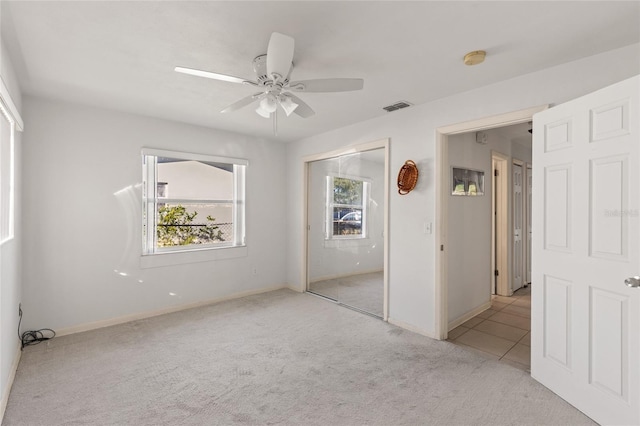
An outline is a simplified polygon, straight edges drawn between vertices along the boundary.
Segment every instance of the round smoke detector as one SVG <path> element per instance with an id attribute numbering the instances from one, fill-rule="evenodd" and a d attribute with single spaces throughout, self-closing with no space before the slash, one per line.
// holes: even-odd
<path id="1" fill-rule="evenodd" d="M 467 53 L 464 57 L 464 64 L 469 66 L 474 65 L 481 64 L 484 60 L 486 55 L 485 51 L 480 50 L 478 51 L 474 51 Z"/>

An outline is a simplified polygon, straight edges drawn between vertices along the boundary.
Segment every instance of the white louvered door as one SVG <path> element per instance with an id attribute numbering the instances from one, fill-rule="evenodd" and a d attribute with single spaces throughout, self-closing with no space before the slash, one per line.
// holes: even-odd
<path id="1" fill-rule="evenodd" d="M 523 274 L 524 270 L 523 263 L 524 258 L 523 241 L 524 228 L 523 225 L 523 169 L 522 164 L 513 163 L 512 168 L 512 188 L 513 196 L 512 200 L 513 212 L 512 220 L 513 226 L 512 275 L 511 290 L 515 291 L 523 286 Z"/>

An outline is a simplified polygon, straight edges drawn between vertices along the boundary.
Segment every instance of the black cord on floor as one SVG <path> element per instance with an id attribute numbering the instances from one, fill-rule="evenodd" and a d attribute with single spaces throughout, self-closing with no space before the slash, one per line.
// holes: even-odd
<path id="1" fill-rule="evenodd" d="M 18 337 L 21 341 L 21 350 L 23 350 L 25 346 L 35 345 L 47 340 L 54 338 L 56 334 L 53 330 L 48 328 L 44 328 L 39 330 L 26 331 L 21 334 L 20 332 L 20 328 L 22 317 L 22 310 L 20 305 L 19 308 L 19 316 L 18 333 Z M 45 333 L 50 333 L 50 336 L 45 336 Z"/>

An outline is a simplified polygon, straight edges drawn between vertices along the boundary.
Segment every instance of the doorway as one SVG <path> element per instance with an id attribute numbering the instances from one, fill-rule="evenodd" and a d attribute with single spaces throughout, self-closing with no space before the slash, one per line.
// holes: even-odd
<path id="1" fill-rule="evenodd" d="M 526 122 L 503 127 L 449 136 L 447 142 L 449 165 L 454 171 L 461 167 L 476 170 L 488 177 L 486 190 L 482 194 L 472 192 L 461 198 L 459 190 L 449 196 L 448 237 L 448 325 L 450 341 L 486 352 L 503 361 L 526 370 L 530 369 L 530 291 L 524 282 L 526 258 L 525 245 L 526 224 L 525 215 L 525 161 L 532 162 L 530 125 Z M 451 178 L 458 181 L 454 172 Z"/>
<path id="2" fill-rule="evenodd" d="M 305 158 L 306 178 L 305 215 L 307 228 L 305 246 L 306 250 L 305 273 L 306 291 L 325 298 L 349 308 L 386 320 L 388 316 L 387 298 L 388 290 L 387 270 L 388 224 L 388 141 L 384 140 L 343 150 Z"/>
<path id="3" fill-rule="evenodd" d="M 486 302 L 478 304 L 473 308 L 459 313 L 456 318 L 451 318 L 449 302 L 451 286 L 448 246 L 451 241 L 449 218 L 450 190 L 451 172 L 450 168 L 448 138 L 452 136 L 472 132 L 476 132 L 519 124 L 525 125 L 530 122 L 534 113 L 547 109 L 546 105 L 505 114 L 439 128 L 437 133 L 436 150 L 438 175 L 442 184 L 436 186 L 437 196 L 439 202 L 436 211 L 436 220 L 439 225 L 436 229 L 436 240 L 439 247 L 436 275 L 436 296 L 440 302 L 438 306 L 440 311 L 436 313 L 436 321 L 441 339 L 446 339 L 450 330 L 491 307 L 491 297 L 487 296 Z M 486 273 L 482 273 L 486 278 L 486 295 L 490 294 L 493 272 L 489 266 L 491 261 L 487 261 Z M 491 247 L 488 241 L 485 251 L 490 253 Z M 509 252 L 511 252 L 512 241 L 508 241 Z M 488 218 L 487 227 L 491 228 L 491 219 Z M 511 261 L 507 261 L 507 267 L 511 269 Z M 458 324 L 450 320 L 457 318 Z M 509 278 L 511 270 L 505 274 Z M 486 239 L 490 242 L 490 235 Z"/>

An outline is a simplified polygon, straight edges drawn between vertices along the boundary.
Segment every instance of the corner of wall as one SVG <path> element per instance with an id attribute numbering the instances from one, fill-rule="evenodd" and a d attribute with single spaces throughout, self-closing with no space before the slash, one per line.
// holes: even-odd
<path id="1" fill-rule="evenodd" d="M 20 359 L 21 354 L 20 345 L 15 333 L 19 323 L 17 313 L 22 298 L 21 239 L 21 192 L 21 139 L 18 135 L 14 140 L 15 157 L 14 170 L 15 178 L 14 208 L 15 224 L 13 240 L 5 242 L 0 248 L 0 268 L 3 272 L 0 284 L 0 393 L 0 423 L 4 415 Z M 0 100 L 9 109 L 8 113 L 13 117 L 18 128 L 22 127 L 21 108 L 22 96 L 11 61 L 5 48 L 4 43 L 0 41 L 0 75 L 1 81 Z"/>
<path id="2" fill-rule="evenodd" d="M 7 406 L 10 393 L 17 371 L 18 366 L 21 358 L 22 351 L 18 349 L 15 354 L 13 363 L 9 372 L 9 376 L 7 382 L 2 389 L 2 397 L 0 400 L 0 423 L 2 423 Z"/>

